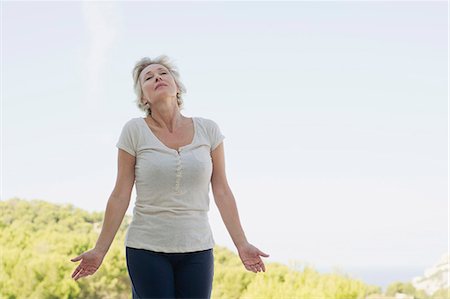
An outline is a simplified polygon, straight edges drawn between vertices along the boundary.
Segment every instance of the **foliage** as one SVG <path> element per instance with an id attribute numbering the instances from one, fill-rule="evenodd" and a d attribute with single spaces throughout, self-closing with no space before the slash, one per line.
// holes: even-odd
<path id="1" fill-rule="evenodd" d="M 444 289 L 440 289 L 435 292 L 432 295 L 430 299 L 446 299 L 450 298 L 450 288 L 442 288 Z"/>
<path id="2" fill-rule="evenodd" d="M 127 214 L 101 266 L 95 274 L 75 281 L 71 278 L 71 274 L 79 263 L 74 263 L 69 260 L 90 249 L 94 246 L 100 232 L 104 213 L 88 213 L 69 204 L 60 205 L 38 200 L 25 201 L 15 197 L 7 201 L 0 201 L 0 298 L 12 299 L 21 298 L 68 298 L 131 298 L 131 287 L 126 265 L 124 239 L 130 218 Z M 277 298 L 364 299 L 368 294 L 380 293 L 380 287 L 366 285 L 360 281 L 338 273 L 320 274 L 311 267 L 305 267 L 301 272 L 275 262 L 266 263 L 266 272 L 255 273 L 247 271 L 236 254 L 226 248 L 217 245 L 214 249 L 214 274 L 212 298 L 219 299 L 248 298 Z M 409 286 L 391 286 L 390 291 L 399 289 L 414 292 Z"/>

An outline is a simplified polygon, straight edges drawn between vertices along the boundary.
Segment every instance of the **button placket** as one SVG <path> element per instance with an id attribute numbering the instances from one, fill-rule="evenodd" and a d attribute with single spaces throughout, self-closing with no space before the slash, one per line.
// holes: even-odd
<path id="1" fill-rule="evenodd" d="M 176 175 L 175 190 L 178 194 L 180 192 L 179 187 L 182 174 L 181 172 L 182 170 L 181 159 L 180 155 L 177 155 L 177 162 Z"/>

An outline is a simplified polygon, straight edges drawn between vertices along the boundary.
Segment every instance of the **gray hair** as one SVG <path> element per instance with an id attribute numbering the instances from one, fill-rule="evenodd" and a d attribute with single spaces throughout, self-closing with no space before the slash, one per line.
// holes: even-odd
<path id="1" fill-rule="evenodd" d="M 146 57 L 141 58 L 135 65 L 132 71 L 132 73 L 134 84 L 134 90 L 137 96 L 135 101 L 139 109 L 146 112 L 146 116 L 151 115 L 151 110 L 150 105 L 144 105 L 142 100 L 143 98 L 142 86 L 139 77 L 142 71 L 148 66 L 152 64 L 160 64 L 167 68 L 172 76 L 179 90 L 177 94 L 177 103 L 180 109 L 183 109 L 183 99 L 182 94 L 186 93 L 186 89 L 183 83 L 181 82 L 179 73 L 177 67 L 171 62 L 170 58 L 166 55 L 161 55 L 153 59 Z"/>

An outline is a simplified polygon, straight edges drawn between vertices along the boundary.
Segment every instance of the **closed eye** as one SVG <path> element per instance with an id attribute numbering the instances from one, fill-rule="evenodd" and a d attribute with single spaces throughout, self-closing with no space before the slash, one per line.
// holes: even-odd
<path id="1" fill-rule="evenodd" d="M 146 79 L 145 80 L 146 82 L 149 78 L 150 79 L 154 76 L 151 76 Z M 168 74 L 166 72 L 162 72 L 161 74 Z"/>

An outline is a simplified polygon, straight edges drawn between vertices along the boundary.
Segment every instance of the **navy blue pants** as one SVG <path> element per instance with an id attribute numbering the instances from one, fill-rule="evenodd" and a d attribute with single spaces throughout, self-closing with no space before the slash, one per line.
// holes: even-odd
<path id="1" fill-rule="evenodd" d="M 128 272 L 132 283 L 132 299 L 157 298 L 210 298 L 214 273 L 214 262 L 213 249 L 183 253 L 169 253 L 157 252 L 149 250 L 132 248 L 126 246 L 126 259 Z"/>

